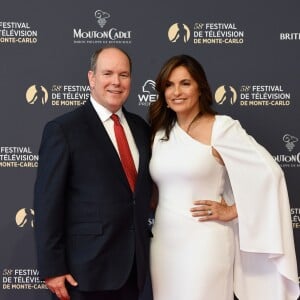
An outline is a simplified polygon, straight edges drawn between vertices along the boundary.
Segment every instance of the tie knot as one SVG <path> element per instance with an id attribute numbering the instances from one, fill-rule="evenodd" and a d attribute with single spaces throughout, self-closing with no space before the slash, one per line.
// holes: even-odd
<path id="1" fill-rule="evenodd" d="M 118 115 L 114 114 L 113 115 L 112 113 L 111 118 L 116 124 L 120 124 Z"/>

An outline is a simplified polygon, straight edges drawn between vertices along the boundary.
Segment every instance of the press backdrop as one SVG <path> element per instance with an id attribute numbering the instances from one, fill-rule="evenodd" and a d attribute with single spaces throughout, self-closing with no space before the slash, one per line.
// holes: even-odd
<path id="1" fill-rule="evenodd" d="M 112 44 L 124 48 L 133 58 L 133 84 L 130 98 L 126 105 L 128 109 L 146 118 L 149 104 L 156 100 L 154 80 L 162 64 L 172 55 L 185 53 L 196 57 L 205 68 L 214 95 L 215 107 L 219 112 L 238 119 L 251 135 L 267 148 L 282 167 L 286 176 L 290 197 L 292 218 L 298 258 L 300 262 L 300 186 L 299 182 L 300 164 L 300 91 L 299 72 L 300 64 L 299 1 L 261 1 L 257 0 L 247 1 L 178 1 L 115 1 L 56 1 L 23 1 L 9 0 L 1 3 L 0 14 L 0 175 L 1 184 L 0 205 L 0 270 L 1 278 L 0 299 L 5 300 L 50 299 L 44 283 L 39 280 L 35 257 L 33 234 L 34 221 L 33 200 L 33 189 L 38 161 L 38 151 L 42 130 L 47 121 L 84 103 L 90 97 L 87 82 L 90 55 L 96 48 Z M 142 300 L 152 299 L 148 283 Z M 149 217 L 149 226 L 154 221 Z"/>

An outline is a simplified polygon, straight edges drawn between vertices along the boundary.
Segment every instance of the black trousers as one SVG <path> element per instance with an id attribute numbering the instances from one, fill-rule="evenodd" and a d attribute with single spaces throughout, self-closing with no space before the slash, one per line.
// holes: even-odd
<path id="1" fill-rule="evenodd" d="M 136 263 L 134 263 L 132 269 L 128 278 L 124 285 L 120 289 L 116 290 L 108 291 L 100 291 L 86 292 L 78 291 L 77 288 L 70 288 L 69 292 L 71 300 L 138 300 L 139 296 L 139 292 L 137 284 L 137 276 Z M 58 299 L 54 294 L 52 299 Z"/>

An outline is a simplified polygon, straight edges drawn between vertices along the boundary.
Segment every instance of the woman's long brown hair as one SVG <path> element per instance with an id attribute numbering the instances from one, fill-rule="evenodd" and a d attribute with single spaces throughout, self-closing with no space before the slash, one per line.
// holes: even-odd
<path id="1" fill-rule="evenodd" d="M 158 75 L 156 81 L 156 89 L 158 93 L 158 99 L 150 105 L 148 116 L 148 119 L 151 126 L 151 141 L 153 142 L 156 132 L 161 129 L 165 130 L 164 141 L 169 139 L 170 132 L 176 121 L 176 113 L 167 107 L 165 96 L 165 91 L 171 72 L 176 68 L 183 65 L 188 71 L 192 77 L 197 83 L 199 88 L 200 94 L 199 100 L 200 110 L 198 117 L 204 114 L 208 114 L 215 115 L 216 113 L 212 107 L 213 103 L 211 90 L 209 85 L 203 68 L 199 62 L 191 56 L 185 55 L 177 55 L 179 56 L 174 56 L 165 62 Z"/>

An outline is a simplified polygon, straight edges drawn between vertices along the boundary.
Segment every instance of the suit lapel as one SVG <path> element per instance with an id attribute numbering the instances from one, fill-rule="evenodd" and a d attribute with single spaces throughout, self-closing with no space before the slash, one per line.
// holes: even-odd
<path id="1" fill-rule="evenodd" d="M 117 152 L 104 126 L 98 116 L 90 101 L 85 104 L 84 108 L 85 116 L 85 122 L 88 126 L 88 130 L 92 137 L 95 145 L 99 152 L 106 152 L 106 156 L 109 161 L 110 159 L 111 168 L 116 173 L 116 177 L 121 179 L 129 186 L 127 179 Z"/>

